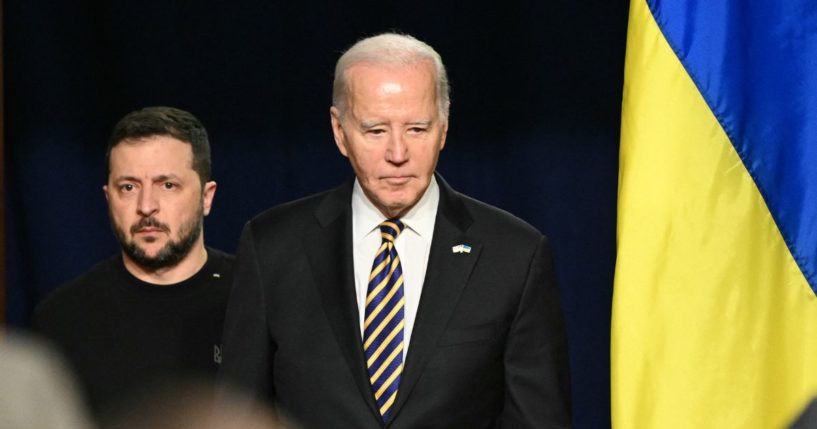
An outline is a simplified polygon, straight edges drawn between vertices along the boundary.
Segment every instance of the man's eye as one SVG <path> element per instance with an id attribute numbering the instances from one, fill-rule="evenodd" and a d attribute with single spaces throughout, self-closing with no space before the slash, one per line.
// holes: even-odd
<path id="1" fill-rule="evenodd" d="M 120 186 L 120 190 L 129 192 L 133 190 L 135 188 L 133 184 L 124 184 Z"/>
<path id="2" fill-rule="evenodd" d="M 386 131 L 382 129 L 372 129 L 368 130 L 368 133 L 372 135 L 380 135 L 385 133 Z"/>
<path id="3" fill-rule="evenodd" d="M 174 183 L 170 182 L 164 182 L 163 185 L 164 188 L 167 189 L 172 189 L 176 187 L 176 186 Z"/>
<path id="4" fill-rule="evenodd" d="M 413 127 L 409 129 L 409 132 L 414 133 L 422 133 L 426 131 L 426 128 L 420 127 Z"/>

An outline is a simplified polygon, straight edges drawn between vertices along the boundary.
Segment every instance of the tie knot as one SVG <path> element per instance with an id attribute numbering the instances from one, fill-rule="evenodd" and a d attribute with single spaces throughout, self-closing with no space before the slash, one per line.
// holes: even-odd
<path id="1" fill-rule="evenodd" d="M 381 236 L 384 241 L 394 242 L 397 237 L 402 231 L 405 227 L 403 223 L 399 219 L 395 218 L 393 219 L 388 219 L 380 224 Z"/>

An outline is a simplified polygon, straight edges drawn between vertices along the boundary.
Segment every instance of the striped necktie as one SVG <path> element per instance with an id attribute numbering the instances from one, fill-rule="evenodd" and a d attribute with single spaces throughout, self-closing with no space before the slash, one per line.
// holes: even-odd
<path id="1" fill-rule="evenodd" d="M 367 290 L 363 342 L 369 377 L 376 402 L 384 422 L 388 422 L 391 415 L 403 368 L 404 326 L 404 302 L 403 275 L 399 257 L 394 246 L 394 241 L 405 227 L 399 219 L 389 219 L 380 224 L 382 241 L 374 260 Z"/>

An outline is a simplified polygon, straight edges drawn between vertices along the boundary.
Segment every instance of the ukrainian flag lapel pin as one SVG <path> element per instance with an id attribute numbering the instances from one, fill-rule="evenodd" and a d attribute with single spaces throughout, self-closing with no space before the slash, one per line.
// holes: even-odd
<path id="1" fill-rule="evenodd" d="M 470 254 L 471 250 L 471 246 L 464 244 L 459 244 L 457 245 L 452 247 L 452 253 L 461 253 Z"/>

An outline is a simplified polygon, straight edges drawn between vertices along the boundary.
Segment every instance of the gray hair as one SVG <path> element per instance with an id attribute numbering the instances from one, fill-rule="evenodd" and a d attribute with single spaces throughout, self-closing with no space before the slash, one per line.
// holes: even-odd
<path id="1" fill-rule="evenodd" d="M 435 71 L 436 89 L 436 99 L 440 116 L 444 119 L 448 119 L 450 100 L 450 90 L 446 71 L 440 56 L 431 46 L 411 36 L 394 33 L 384 33 L 378 35 L 362 39 L 345 51 L 337 62 L 335 69 L 332 100 L 334 106 L 339 110 L 340 119 L 344 116 L 348 103 L 348 91 L 347 70 L 356 64 L 363 63 L 392 66 L 405 66 L 419 62 L 428 61 L 433 65 Z"/>

